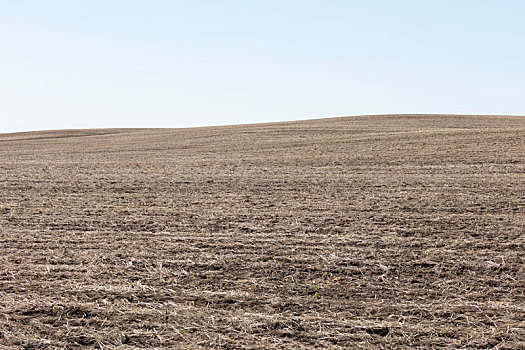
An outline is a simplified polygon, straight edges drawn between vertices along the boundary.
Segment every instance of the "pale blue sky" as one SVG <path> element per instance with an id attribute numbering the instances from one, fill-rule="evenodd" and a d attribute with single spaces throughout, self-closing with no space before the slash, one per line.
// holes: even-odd
<path id="1" fill-rule="evenodd" d="M 121 127 L 177 127 L 261 122 L 363 114 L 402 113 L 525 114 L 525 0 L 399 0 L 237 1 L 81 0 L 0 0 L 0 132 L 45 129 Z"/>

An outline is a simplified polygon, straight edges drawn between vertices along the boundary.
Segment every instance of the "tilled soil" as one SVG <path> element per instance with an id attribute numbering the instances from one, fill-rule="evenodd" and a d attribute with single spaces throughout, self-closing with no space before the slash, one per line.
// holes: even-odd
<path id="1" fill-rule="evenodd" d="M 407 349 L 412 348 L 525 349 L 525 117 L 474 116 L 389 116 L 337 118 L 299 122 L 188 129 L 135 129 L 52 131 L 0 135 L 0 348 L 76 349 L 80 348 L 285 349 L 315 348 L 346 349 Z"/>

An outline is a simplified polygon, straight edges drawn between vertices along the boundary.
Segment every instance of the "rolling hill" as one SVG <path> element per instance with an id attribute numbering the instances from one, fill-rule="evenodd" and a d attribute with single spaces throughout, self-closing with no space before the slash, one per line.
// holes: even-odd
<path id="1" fill-rule="evenodd" d="M 285 349 L 308 348 L 356 349 L 387 348 L 442 348 L 517 349 L 525 346 L 525 116 L 386 115 L 336 118 L 293 122 L 182 129 L 65 130 L 0 134 L 0 347 L 53 348 L 158 348 Z"/>

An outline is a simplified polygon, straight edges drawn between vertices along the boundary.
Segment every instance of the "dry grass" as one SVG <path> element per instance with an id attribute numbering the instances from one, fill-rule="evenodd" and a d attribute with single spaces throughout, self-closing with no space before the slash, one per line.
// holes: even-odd
<path id="1" fill-rule="evenodd" d="M 330 119 L 300 122 L 192 129 L 58 131 L 0 135 L 0 348 L 168 348 L 263 349 L 330 348 L 334 349 L 413 348 L 525 349 L 525 118 L 470 116 L 374 116 Z"/>

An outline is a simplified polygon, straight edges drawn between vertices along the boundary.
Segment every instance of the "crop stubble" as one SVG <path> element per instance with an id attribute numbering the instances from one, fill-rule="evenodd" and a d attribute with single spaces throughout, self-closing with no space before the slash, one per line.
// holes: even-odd
<path id="1" fill-rule="evenodd" d="M 53 348 L 221 348 L 225 349 L 340 348 L 442 348 L 525 349 L 525 118 L 488 116 L 405 116 L 393 115 L 325 119 L 299 122 L 188 129 L 131 129 L 56 131 L 0 135 L 0 347 Z"/>

